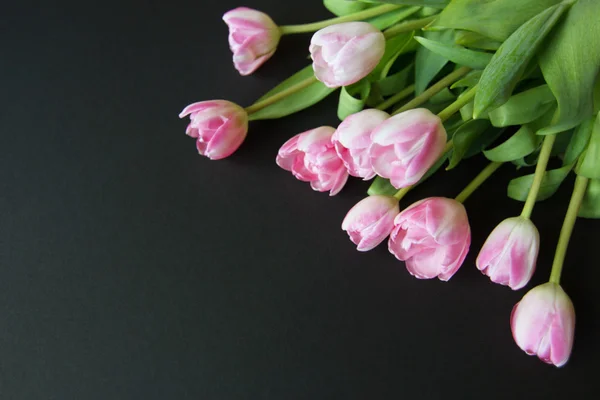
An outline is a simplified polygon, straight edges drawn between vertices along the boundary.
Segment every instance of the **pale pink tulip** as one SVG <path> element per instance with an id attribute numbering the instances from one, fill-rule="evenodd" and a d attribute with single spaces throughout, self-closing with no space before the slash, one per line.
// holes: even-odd
<path id="1" fill-rule="evenodd" d="M 379 175 L 384 178 L 390 179 L 391 184 L 398 189 L 417 183 L 427 171 L 442 156 L 446 143 L 446 132 L 439 117 L 427 110 L 422 108 L 409 110 L 396 115 L 386 120 L 373 131 L 371 136 L 372 144 L 369 151 L 373 170 Z"/>
<path id="2" fill-rule="evenodd" d="M 347 232 L 352 242 L 356 244 L 358 251 L 367 251 L 372 249 L 381 243 L 390 233 L 394 226 L 394 219 L 399 212 L 399 201 L 393 197 L 378 195 L 373 195 L 362 200 L 353 207 L 347 214 L 342 224 L 342 229 Z"/>
<path id="3" fill-rule="evenodd" d="M 223 19 L 229 28 L 229 34 L 228 39 L 230 48 L 233 53 L 233 59 L 234 65 L 241 75 L 248 75 L 252 73 L 271 57 L 275 52 L 281 36 L 279 28 L 269 16 L 262 12 L 245 7 L 240 7 L 227 12 L 223 15 Z"/>
<path id="4" fill-rule="evenodd" d="M 297 179 L 310 183 L 313 189 L 320 192 L 329 191 L 332 196 L 338 193 L 344 186 L 348 178 L 348 173 L 342 161 L 335 151 L 331 138 L 335 131 L 334 127 L 324 126 L 298 134 L 286 142 L 280 149 L 276 161 L 280 167 L 291 172 Z"/>
<path id="5" fill-rule="evenodd" d="M 358 81 L 368 75 L 380 61 L 385 51 L 385 37 L 377 28 L 367 22 L 348 22 L 329 26 L 318 31 L 313 35 L 309 49 L 313 62 L 313 67 L 316 77 L 327 86 L 332 88 L 349 85 Z"/>
<path id="6" fill-rule="evenodd" d="M 438 197 L 433 197 L 416 202 L 398 215 L 394 221 L 395 226 L 391 233 L 388 245 L 389 251 L 406 264 L 408 271 L 414 276 L 421 279 L 429 279 L 437 277 L 441 280 L 446 281 L 452 277 L 462 264 L 468 252 L 471 240 L 470 228 L 465 208 L 462 204 L 453 199 Z"/>
<path id="7" fill-rule="evenodd" d="M 200 154 L 207 157 L 212 160 L 222 159 L 232 154 L 241 144 L 244 140 L 246 136 L 248 128 L 248 116 L 245 110 L 241 107 L 231 102 L 223 100 L 214 100 L 189 104 L 179 115 L 180 119 L 189 115 L 191 121 L 186 130 L 186 134 L 197 139 L 197 149 Z"/>
<path id="8" fill-rule="evenodd" d="M 371 144 L 371 133 L 375 128 L 390 116 L 386 112 L 375 109 L 367 109 L 348 116 L 344 120 L 338 127 L 332 138 L 335 148 L 338 154 L 343 161 L 350 175 L 363 178 L 369 180 L 375 176 L 371 163 L 369 152 L 369 148 Z"/>
<path id="9" fill-rule="evenodd" d="M 573 344 L 575 325 L 575 312 L 572 302 L 560 285 L 548 282 L 530 290 L 513 309 L 511 317 L 511 327 L 514 339 L 518 346 L 529 355 L 537 355 L 542 361 L 559 367 L 564 365 L 569 359 Z"/>
<path id="10" fill-rule="evenodd" d="M 508 286 L 514 290 L 524 287 L 529 281 L 534 272 L 539 249 L 539 234 L 537 229 L 530 219 L 522 217 L 513 217 L 503 221 L 495 228 L 487 239 L 480 252 L 476 261 L 477 267 L 494 282 Z"/>

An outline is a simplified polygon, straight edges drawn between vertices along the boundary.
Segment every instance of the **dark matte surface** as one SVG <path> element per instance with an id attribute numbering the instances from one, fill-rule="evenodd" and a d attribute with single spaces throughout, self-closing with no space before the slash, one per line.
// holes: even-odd
<path id="1" fill-rule="evenodd" d="M 252 77 L 241 78 L 231 66 L 222 14 L 240 2 L 224 0 L 217 2 L 190 1 L 100 3 L 80 2 L 0 7 L 0 75 L 3 81 L 0 103 L 0 397 L 4 399 L 290 399 L 589 398 L 600 389 L 595 366 L 600 357 L 598 283 L 600 273 L 593 249 L 600 224 L 586 219 L 577 223 L 563 282 L 577 309 L 577 335 L 571 362 L 560 371 L 522 353 L 513 342 L 508 323 L 511 309 L 524 293 L 493 285 L 474 268 L 474 252 L 450 283 L 415 280 L 382 246 L 367 254 L 357 253 L 339 226 L 347 210 L 363 196 L 368 184 L 355 179 L 335 199 L 313 191 L 273 163 L 278 147 L 294 134 L 320 124 L 335 124 L 335 95 L 314 109 L 283 120 L 252 123 L 251 134 L 241 150 L 228 160 L 213 162 L 198 156 L 177 115 L 188 102 L 222 97 L 245 105 L 306 63 L 308 35 L 284 38 L 274 59 Z M 476 250 L 496 223 L 519 212 L 520 205 L 504 197 L 506 181 L 518 173 L 506 166 L 467 202 Z M 534 284 L 546 280 L 571 186 L 570 180 L 553 199 L 538 205 L 533 216 L 542 234 L 542 251 Z M 301 23 L 328 17 L 320 1 L 302 2 L 251 0 L 245 4 L 268 12 L 280 23 Z M 428 195 L 454 196 L 484 163 L 481 159 L 468 161 L 450 173 L 441 174 L 408 196 L 404 205 Z"/>

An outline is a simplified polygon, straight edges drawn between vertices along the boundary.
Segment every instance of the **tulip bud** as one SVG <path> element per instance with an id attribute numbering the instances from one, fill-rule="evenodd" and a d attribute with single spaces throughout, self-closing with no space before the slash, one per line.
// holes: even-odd
<path id="1" fill-rule="evenodd" d="M 415 203 L 400 213 L 394 220 L 394 228 L 391 233 L 388 244 L 389 250 L 397 259 L 404 261 L 410 274 L 420 279 L 429 279 L 437 277 L 443 281 L 449 280 L 462 264 L 468 252 L 471 240 L 470 228 L 465 208 L 462 204 L 453 199 L 438 197 L 431 197 Z"/>
<path id="2" fill-rule="evenodd" d="M 248 116 L 245 110 L 241 107 L 231 102 L 223 100 L 215 100 L 211 101 L 198 102 L 189 105 L 178 115 L 181 119 L 189 114 L 191 121 L 186 130 L 186 134 L 197 139 L 197 147 L 199 154 L 207 157 L 212 160 L 221 159 L 227 157 L 237 150 L 246 137 L 248 126 Z"/>
<path id="3" fill-rule="evenodd" d="M 529 355 L 537 355 L 542 361 L 559 367 L 564 365 L 569 359 L 573 344 L 575 324 L 575 312 L 572 302 L 560 285 L 548 282 L 530 290 L 513 309 L 511 317 L 511 326 L 513 337 L 518 346 Z"/>
<path id="4" fill-rule="evenodd" d="M 391 184 L 398 189 L 412 185 L 418 182 L 428 170 L 442 156 L 446 143 L 446 132 L 439 117 L 433 114 L 429 110 L 423 108 L 405 111 L 390 118 L 381 124 L 373 131 L 371 136 L 372 144 L 369 151 L 373 170 L 379 175 L 384 178 L 390 179 Z"/>
<path id="5" fill-rule="evenodd" d="M 332 88 L 349 85 L 358 81 L 366 76 L 377 66 L 385 51 L 385 37 L 377 28 L 367 22 L 348 22 L 329 26 L 318 31 L 313 35 L 309 49 L 313 60 L 313 67 L 316 77 L 327 86 Z"/>
<path id="6" fill-rule="evenodd" d="M 495 228 L 487 239 L 480 252 L 476 261 L 477 267 L 494 282 L 508 286 L 514 290 L 524 287 L 529 281 L 535 269 L 537 257 L 539 250 L 539 234 L 537 229 L 530 219 L 522 217 L 513 217 L 503 221 Z"/>
<path id="7" fill-rule="evenodd" d="M 224 14 L 223 19 L 229 28 L 229 34 L 228 39 L 230 48 L 233 53 L 233 59 L 234 65 L 241 75 L 248 75 L 252 73 L 271 57 L 275 52 L 281 36 L 279 28 L 267 14 L 259 11 L 244 7 L 239 7 Z"/>
<path id="8" fill-rule="evenodd" d="M 298 134 L 286 142 L 280 149 L 276 161 L 279 166 L 287 171 L 291 171 L 294 176 L 301 181 L 310 182 L 313 189 L 320 192 L 329 191 L 331 196 L 337 194 L 344 186 L 348 177 L 348 173 L 341 160 L 336 153 L 331 138 L 335 131 L 334 127 L 324 126 Z"/>
<path id="9" fill-rule="evenodd" d="M 375 173 L 372 168 L 369 153 L 369 148 L 371 144 L 371 133 L 375 128 L 390 116 L 386 112 L 375 109 L 367 109 L 347 117 L 337 128 L 332 138 L 337 153 L 344 163 L 350 175 L 363 178 L 368 180 L 374 177 Z"/>
<path id="10" fill-rule="evenodd" d="M 347 214 L 342 224 L 342 229 L 347 232 L 352 242 L 356 244 L 358 251 L 367 251 L 372 249 L 381 243 L 390 233 L 394 226 L 394 219 L 399 212 L 399 202 L 393 197 L 378 195 L 374 195 L 366 198 L 357 203 Z"/>

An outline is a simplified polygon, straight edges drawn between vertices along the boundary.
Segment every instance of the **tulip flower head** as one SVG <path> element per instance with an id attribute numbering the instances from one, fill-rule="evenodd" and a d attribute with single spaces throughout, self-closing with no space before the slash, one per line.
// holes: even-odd
<path id="1" fill-rule="evenodd" d="M 180 119 L 189 115 L 191 121 L 186 130 L 186 134 L 197 139 L 197 147 L 199 154 L 207 157 L 212 160 L 221 159 L 227 157 L 237 150 L 244 140 L 248 130 L 248 116 L 245 110 L 241 107 L 231 102 L 223 100 L 214 100 L 189 104 L 179 115 Z"/>
<path id="2" fill-rule="evenodd" d="M 350 175 L 363 178 L 367 181 L 376 175 L 371 165 L 371 160 L 369 154 L 369 148 L 371 144 L 371 134 L 374 129 L 390 116 L 386 112 L 375 109 L 367 109 L 349 116 L 339 125 L 334 134 L 332 140 L 338 155 L 343 161 Z"/>
<path id="3" fill-rule="evenodd" d="M 369 150 L 373 170 L 382 177 L 389 179 L 392 185 L 398 189 L 412 185 L 418 182 L 440 157 L 443 153 L 446 143 L 446 132 L 439 117 L 432 113 L 428 109 L 421 108 L 406 111 L 391 117 L 378 126 L 371 134 L 372 145 Z"/>
<path id="4" fill-rule="evenodd" d="M 385 51 L 385 37 L 377 28 L 367 22 L 348 22 L 329 26 L 318 31 L 313 35 L 309 49 L 313 62 L 313 67 L 316 77 L 327 86 L 332 88 L 349 85 L 358 81 L 368 75 L 380 61 Z"/>
<path id="5" fill-rule="evenodd" d="M 513 337 L 518 346 L 529 355 L 536 355 L 544 362 L 560 367 L 566 364 L 570 356 L 573 344 L 575 324 L 575 312 L 572 302 L 560 285 L 548 282 L 530 290 L 514 308 L 511 317 L 511 326 Z"/>
<path id="6" fill-rule="evenodd" d="M 362 200 L 353 207 L 347 214 L 342 224 L 342 229 L 347 232 L 352 242 L 356 244 L 358 251 L 367 251 L 372 249 L 378 245 L 388 237 L 394 226 L 394 219 L 399 212 L 399 201 L 393 197 L 378 195 L 373 195 Z"/>
<path id="7" fill-rule="evenodd" d="M 248 75 L 252 73 L 271 57 L 275 52 L 281 36 L 279 28 L 267 14 L 259 11 L 244 7 L 240 7 L 227 12 L 223 15 L 223 19 L 229 28 L 229 34 L 228 39 L 230 48 L 233 53 L 233 61 L 235 67 L 241 75 Z"/>
<path id="8" fill-rule="evenodd" d="M 437 277 L 443 281 L 449 280 L 456 272 L 462 264 L 468 252 L 471 240 L 470 228 L 465 208 L 462 204 L 453 199 L 438 197 L 431 197 L 415 203 L 397 215 L 394 221 L 395 226 L 391 233 L 388 245 L 389 251 L 406 264 L 409 273 L 420 279 L 429 279 Z"/>
<path id="9" fill-rule="evenodd" d="M 476 263 L 479 270 L 490 278 L 492 282 L 508 286 L 515 290 L 522 288 L 528 283 L 535 270 L 539 247 L 539 232 L 531 220 L 523 217 L 513 217 L 503 221 L 495 228 L 487 239 L 478 256 Z"/>
<path id="10" fill-rule="evenodd" d="M 299 180 L 309 182 L 314 190 L 322 192 L 329 191 L 332 196 L 338 193 L 344 186 L 348 178 L 348 173 L 342 161 L 337 154 L 331 139 L 335 131 L 334 127 L 324 126 L 298 134 L 286 142 L 280 149 L 276 161 L 281 168 L 291 172 Z"/>

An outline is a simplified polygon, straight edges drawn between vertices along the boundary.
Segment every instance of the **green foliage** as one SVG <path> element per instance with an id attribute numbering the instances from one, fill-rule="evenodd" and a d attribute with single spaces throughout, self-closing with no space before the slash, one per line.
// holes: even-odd
<path id="1" fill-rule="evenodd" d="M 600 219 L 600 180 L 594 179 L 589 181 L 579 212 L 579 217 L 588 218 Z"/>
<path id="2" fill-rule="evenodd" d="M 514 125 L 522 125 L 536 120 L 545 114 L 554 106 L 555 98 L 547 85 L 542 85 L 511 96 L 509 100 L 499 107 L 489 112 L 489 117 L 493 125 L 497 127 L 504 127 Z"/>
<path id="3" fill-rule="evenodd" d="M 508 38 L 516 29 L 531 18 L 548 8 L 561 2 L 560 0 L 453 0 L 441 13 L 430 29 L 458 29 L 476 32 L 491 39 L 502 42 Z"/>
<path id="4" fill-rule="evenodd" d="M 562 3 L 547 9 L 536 15 L 521 26 L 501 45 L 484 71 L 480 80 L 480 88 L 475 97 L 474 114 L 475 118 L 487 110 L 496 108 L 506 102 L 524 73 L 528 63 L 532 58 L 545 37 L 552 29 L 568 6 Z"/>
<path id="5" fill-rule="evenodd" d="M 573 168 L 573 164 L 569 164 L 557 169 L 546 171 L 543 179 L 540 188 L 536 201 L 542 201 L 547 199 L 554 195 L 564 180 Z M 525 202 L 526 200 L 533 182 L 535 174 L 530 174 L 516 178 L 510 181 L 507 190 L 508 197 L 520 201 Z"/>
<path id="6" fill-rule="evenodd" d="M 363 109 L 369 96 L 371 89 L 371 85 L 369 81 L 364 79 L 354 84 L 346 87 L 342 87 L 339 100 L 337 114 L 338 118 L 341 120 L 352 114 L 359 112 Z"/>
<path id="7" fill-rule="evenodd" d="M 457 166 L 471 148 L 483 134 L 491 128 L 489 121 L 485 120 L 470 120 L 465 123 L 459 128 L 456 131 L 453 136 L 454 147 L 451 155 L 449 164 L 446 168 L 447 171 Z"/>
<path id="8" fill-rule="evenodd" d="M 458 45 L 451 43 L 445 43 L 420 37 L 414 37 L 419 43 L 432 52 L 441 56 L 457 64 L 463 65 L 475 69 L 484 69 L 490 61 L 492 57 L 492 54 L 478 51 L 470 50 Z"/>
<path id="9" fill-rule="evenodd" d="M 329 88 L 318 80 L 307 87 L 285 98 L 250 115 L 248 120 L 259 120 L 280 118 L 302 110 L 315 104 L 331 94 L 335 89 Z M 261 97 L 258 101 L 261 101 L 278 93 L 310 77 L 314 73 L 311 65 L 309 65 L 287 79 Z"/>
<path id="10" fill-rule="evenodd" d="M 594 88 L 600 69 L 600 0 L 578 0 L 571 8 L 539 55 L 539 62 L 544 78 L 554 94 L 558 102 L 558 109 L 552 125 L 537 134 L 550 134 L 564 131 L 577 125 L 594 114 Z"/>
<path id="11" fill-rule="evenodd" d="M 416 95 L 420 94 L 426 89 L 429 84 L 448 62 L 448 59 L 431 51 L 423 46 L 419 46 L 416 53 L 415 86 L 415 91 Z M 428 31 L 424 32 L 424 38 L 443 43 L 452 43 L 453 39 L 453 32 L 449 30 L 448 31 L 438 32 L 434 32 Z"/>
<path id="12" fill-rule="evenodd" d="M 600 112 L 595 120 L 591 133 L 587 147 L 581 157 L 582 161 L 577 170 L 577 174 L 592 179 L 600 179 Z"/>

